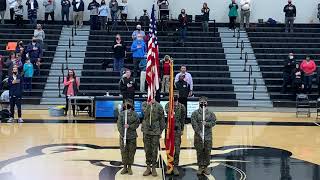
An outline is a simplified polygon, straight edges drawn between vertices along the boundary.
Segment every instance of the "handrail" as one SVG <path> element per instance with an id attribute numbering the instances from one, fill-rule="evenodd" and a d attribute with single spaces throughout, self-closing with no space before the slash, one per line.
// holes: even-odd
<path id="1" fill-rule="evenodd" d="M 251 83 L 251 77 L 253 73 L 252 70 L 252 65 L 250 65 L 249 68 L 249 75 L 248 80 L 249 78 L 248 85 L 252 84 Z"/>
<path id="2" fill-rule="evenodd" d="M 244 41 L 242 39 L 241 44 L 241 54 L 240 59 L 243 59 L 243 55 L 244 45 Z"/>
<path id="3" fill-rule="evenodd" d="M 62 73 L 63 79 L 64 77 L 64 63 L 62 63 L 61 71 Z"/>
<path id="4" fill-rule="evenodd" d="M 71 39 L 69 37 L 69 57 L 72 57 L 71 52 Z"/>
<path id="5" fill-rule="evenodd" d="M 60 88 L 61 84 L 60 81 L 61 83 L 61 77 L 59 75 L 58 84 L 58 91 L 59 95 L 58 95 L 60 99 L 61 97 L 61 92 L 60 94 L 61 90 L 61 86 Z"/>
<path id="6" fill-rule="evenodd" d="M 76 37 L 77 35 L 77 25 L 76 23 L 74 27 L 75 27 L 74 31 L 75 29 L 74 34 Z"/>
<path id="7" fill-rule="evenodd" d="M 239 44 L 240 36 L 240 28 L 238 31 L 237 41 L 237 45 L 236 48 L 239 48 Z"/>
<path id="8" fill-rule="evenodd" d="M 248 61 L 248 54 L 249 53 L 245 52 L 245 62 L 243 71 L 246 71 L 246 69 Z"/>
<path id="9" fill-rule="evenodd" d="M 67 71 L 68 69 L 68 51 L 66 49 L 65 53 L 66 67 Z"/>
<path id="10" fill-rule="evenodd" d="M 74 46 L 74 28 L 72 26 L 72 46 Z"/>
<path id="11" fill-rule="evenodd" d="M 254 78 L 253 87 L 252 95 L 252 99 L 255 99 L 255 92 L 257 89 L 257 83 L 256 78 Z"/>
<path id="12" fill-rule="evenodd" d="M 214 38 L 216 35 L 216 20 L 214 18 L 213 22 L 214 20 Z"/>
<path id="13" fill-rule="evenodd" d="M 236 29 L 232 29 L 234 30 L 233 34 L 234 32 L 233 36 L 235 39 L 236 35 Z"/>

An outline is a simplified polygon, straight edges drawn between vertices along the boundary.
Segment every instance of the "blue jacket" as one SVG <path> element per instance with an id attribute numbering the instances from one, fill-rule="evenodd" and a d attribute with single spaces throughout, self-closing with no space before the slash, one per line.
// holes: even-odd
<path id="1" fill-rule="evenodd" d="M 144 58 L 144 57 L 146 53 L 146 45 L 144 41 L 142 40 L 134 40 L 131 47 L 131 50 L 133 54 L 133 56 L 132 54 L 133 58 Z M 138 46 L 139 44 L 141 47 L 142 48 L 137 48 Z"/>
<path id="2" fill-rule="evenodd" d="M 146 71 L 147 62 L 146 58 L 145 58 L 141 60 L 139 64 L 139 67 L 141 71 Z"/>
<path id="3" fill-rule="evenodd" d="M 43 53 L 41 46 L 39 43 L 37 43 L 33 46 L 32 42 L 31 44 L 30 42 L 27 47 L 26 53 L 29 53 L 29 58 L 32 60 L 37 59 L 42 57 L 42 53 Z M 38 50 L 33 50 L 33 47 L 36 47 L 37 49 Z"/>
<path id="4" fill-rule="evenodd" d="M 29 63 L 30 64 L 26 63 L 25 63 L 23 67 L 24 77 L 31 78 L 29 77 L 33 77 L 34 69 L 33 68 L 33 64 Z"/>
<path id="5" fill-rule="evenodd" d="M 14 97 L 20 98 L 22 97 L 23 87 L 23 80 L 21 76 L 22 75 L 17 75 L 17 80 L 20 80 L 20 83 L 14 84 L 13 83 L 13 76 L 10 76 L 8 80 L 9 94 L 10 97 L 16 96 Z"/>

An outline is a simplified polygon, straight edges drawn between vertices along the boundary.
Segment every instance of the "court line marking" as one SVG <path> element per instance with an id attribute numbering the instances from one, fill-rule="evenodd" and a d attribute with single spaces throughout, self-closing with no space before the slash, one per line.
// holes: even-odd
<path id="1" fill-rule="evenodd" d="M 313 123 L 320 127 L 320 124 L 316 122 Z"/>

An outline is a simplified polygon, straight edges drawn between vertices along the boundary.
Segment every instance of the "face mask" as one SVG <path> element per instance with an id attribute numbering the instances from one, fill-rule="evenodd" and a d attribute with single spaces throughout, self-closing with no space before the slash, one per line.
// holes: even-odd
<path id="1" fill-rule="evenodd" d="M 128 104 L 127 107 L 127 109 L 132 109 L 132 105 Z"/>
<path id="2" fill-rule="evenodd" d="M 288 2 L 288 4 L 291 4 L 293 2 Z"/>
<path id="3" fill-rule="evenodd" d="M 36 43 L 36 40 L 32 40 L 32 43 Z"/>
<path id="4" fill-rule="evenodd" d="M 14 75 L 18 74 L 16 73 L 18 72 L 13 72 Z"/>
<path id="5" fill-rule="evenodd" d="M 205 103 L 200 103 L 200 107 L 202 108 L 207 106 L 207 104 Z"/>
<path id="6" fill-rule="evenodd" d="M 185 12 L 183 11 L 181 11 L 181 14 L 185 14 Z"/>
<path id="7" fill-rule="evenodd" d="M 289 56 L 290 60 L 291 59 L 295 58 L 293 56 Z"/>
<path id="8" fill-rule="evenodd" d="M 178 101 L 178 96 L 174 96 L 174 100 L 175 102 Z"/>

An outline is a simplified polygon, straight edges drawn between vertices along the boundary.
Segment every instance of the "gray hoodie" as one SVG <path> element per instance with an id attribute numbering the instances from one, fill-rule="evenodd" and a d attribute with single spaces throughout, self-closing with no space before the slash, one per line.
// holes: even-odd
<path id="1" fill-rule="evenodd" d="M 49 13 L 54 12 L 55 8 L 56 8 L 56 4 L 55 0 L 45 0 L 43 3 L 44 8 L 45 6 L 45 13 Z"/>

